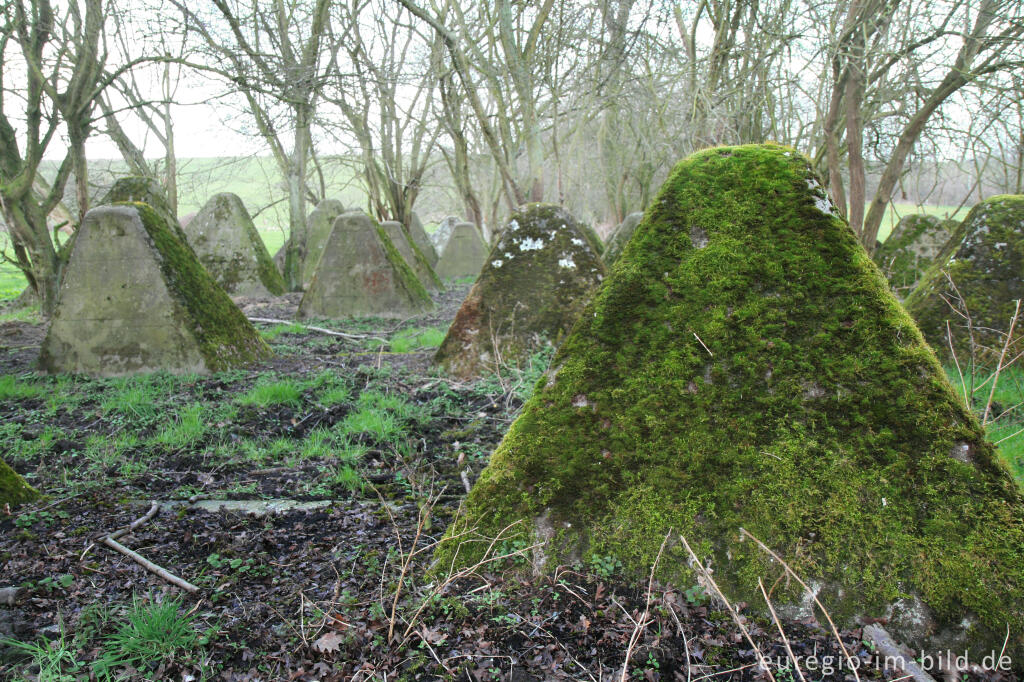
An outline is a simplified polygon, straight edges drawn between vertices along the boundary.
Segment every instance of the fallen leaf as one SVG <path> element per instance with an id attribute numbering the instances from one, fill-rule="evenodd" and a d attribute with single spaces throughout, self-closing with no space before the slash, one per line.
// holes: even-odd
<path id="1" fill-rule="evenodd" d="M 330 631 L 323 635 L 312 644 L 313 649 L 321 653 L 333 653 L 339 649 L 344 639 L 338 632 Z"/>

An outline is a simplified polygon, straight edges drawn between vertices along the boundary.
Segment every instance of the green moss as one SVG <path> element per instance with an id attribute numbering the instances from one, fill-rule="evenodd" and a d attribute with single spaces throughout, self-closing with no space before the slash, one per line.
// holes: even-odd
<path id="1" fill-rule="evenodd" d="M 146 203 L 135 202 L 128 204 L 138 210 L 143 226 L 159 254 L 158 262 L 168 287 L 179 302 L 184 316 L 183 322 L 191 329 L 198 343 L 200 352 L 211 371 L 219 371 L 248 364 L 270 356 L 271 350 L 242 313 L 199 262 L 180 230 L 172 230 L 164 219 Z"/>
<path id="2" fill-rule="evenodd" d="M 139 202 L 147 204 L 153 210 L 167 221 L 171 227 L 183 241 L 187 241 L 178 221 L 171 208 L 164 189 L 156 179 L 143 176 L 128 176 L 117 179 L 100 203 L 104 205 L 110 205 L 118 203 L 132 203 Z"/>
<path id="3" fill-rule="evenodd" d="M 430 308 L 434 307 L 433 302 L 426 290 L 413 271 L 405 261 L 383 228 L 375 221 L 374 223 L 377 234 L 384 248 L 388 260 L 395 272 L 397 281 L 401 288 L 405 290 L 411 299 Z"/>
<path id="4" fill-rule="evenodd" d="M 7 465 L 4 460 L 0 457 L 0 508 L 8 504 L 12 506 L 33 501 L 39 497 L 39 493 L 25 482 L 23 478 Z"/>
<path id="5" fill-rule="evenodd" d="M 497 244 L 493 248 L 476 282 L 460 308 L 434 360 L 456 376 L 466 378 L 501 369 L 500 365 L 519 365 L 547 342 L 558 343 L 571 328 L 595 288 L 607 273 L 604 264 L 576 220 L 561 207 L 547 204 L 528 204 L 513 213 Z"/>
<path id="6" fill-rule="evenodd" d="M 934 215 L 904 215 L 887 239 L 875 252 L 874 259 L 883 272 L 897 296 L 903 297 L 910 292 L 935 260 L 957 227 L 957 222 L 952 220 L 943 220 Z"/>
<path id="7" fill-rule="evenodd" d="M 954 347 L 960 363 L 993 364 L 1001 351 L 1015 310 L 1015 301 L 1024 298 L 1024 195 L 1001 195 L 992 197 L 976 205 L 953 234 L 919 284 L 906 300 L 906 306 L 928 340 L 942 357 L 950 357 L 946 321 L 950 322 Z M 1013 357 L 1021 350 L 1020 335 L 1024 325 L 1018 323 L 1008 357 Z"/>
<path id="8" fill-rule="evenodd" d="M 771 545 L 804 578 L 822 585 L 821 596 L 833 616 L 848 624 L 855 616 L 883 616 L 892 602 L 912 594 L 927 603 L 939 625 L 958 629 L 962 618 L 975 618 L 972 642 L 1002 642 L 1007 622 L 1018 646 L 1024 618 L 1024 500 L 973 416 L 960 405 L 929 348 L 848 226 L 832 212 L 806 158 L 783 146 L 763 145 L 712 149 L 695 154 L 676 166 L 607 279 L 553 359 L 552 368 L 505 437 L 465 503 L 465 515 L 449 529 L 449 537 L 469 527 L 489 539 L 512 523 L 521 539 L 547 538 L 545 567 L 578 557 L 614 555 L 637 578 L 645 577 L 667 532 L 680 532 L 716 567 L 715 577 L 732 599 L 762 605 L 756 577 L 772 582 L 780 573 L 752 543 L 737 541 L 743 527 Z M 683 552 L 673 544 L 660 564 L 660 578 L 684 587 L 694 583 Z M 472 563 L 487 545 L 447 541 L 438 550 L 439 565 Z M 800 601 L 793 584 L 777 588 L 777 603 Z M 896 617 L 890 629 L 904 634 Z"/>

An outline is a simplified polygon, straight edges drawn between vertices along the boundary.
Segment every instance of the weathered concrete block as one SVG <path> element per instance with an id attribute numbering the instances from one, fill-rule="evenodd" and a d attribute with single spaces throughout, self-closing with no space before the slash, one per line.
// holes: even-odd
<path id="1" fill-rule="evenodd" d="M 363 316 L 404 318 L 433 310 L 433 304 L 427 292 L 384 231 L 374 220 L 365 214 L 352 212 L 338 217 L 309 286 L 300 303 L 298 313 L 299 318 L 321 317 L 332 318 Z"/>
<path id="2" fill-rule="evenodd" d="M 475 226 L 470 223 L 462 222 L 454 226 L 445 248 L 438 262 L 437 271 L 438 275 L 445 279 L 452 279 L 478 275 L 487 259 L 488 249 Z"/>
<path id="3" fill-rule="evenodd" d="M 179 373 L 216 371 L 245 365 L 269 355 L 270 350 L 224 291 L 216 284 L 180 234 L 166 219 L 144 203 L 104 206 L 89 211 L 80 228 L 62 285 L 59 301 L 41 350 L 40 367 L 49 372 L 67 372 L 111 376 L 158 371 Z"/>
<path id="4" fill-rule="evenodd" d="M 263 297 L 284 294 L 285 285 L 243 203 L 236 194 L 223 193 L 213 196 L 183 228 L 189 242 L 200 261 L 221 287 L 230 295 Z"/>

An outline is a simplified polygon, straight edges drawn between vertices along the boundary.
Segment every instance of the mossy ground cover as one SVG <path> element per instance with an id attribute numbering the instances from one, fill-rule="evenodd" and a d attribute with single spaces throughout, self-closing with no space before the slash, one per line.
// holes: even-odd
<path id="1" fill-rule="evenodd" d="M 987 644 L 1003 641 L 1005 622 L 1020 635 L 1024 584 L 1024 535 L 1021 494 L 968 410 L 957 401 L 933 355 L 846 224 L 833 215 L 803 156 L 771 145 L 707 150 L 678 164 L 610 275 L 554 359 L 552 372 L 509 432 L 467 500 L 464 527 L 492 539 L 512 523 L 515 538 L 544 542 L 548 570 L 576 557 L 615 555 L 634 576 L 646 575 L 669 529 L 687 536 L 716 567 L 715 578 L 736 600 L 758 602 L 757 577 L 774 580 L 778 570 L 757 547 L 736 541 L 741 526 L 767 541 L 800 572 L 825 586 L 819 595 L 841 621 L 857 614 L 882 616 L 890 604 L 912 592 L 927 603 L 941 623 L 959 623 L 968 615 L 985 623 L 971 634 Z M 670 545 L 660 575 L 667 580 L 692 581 L 683 548 Z M 445 544 L 440 559 L 471 563 L 488 544 Z M 911 619 L 888 623 L 908 636 L 924 638 Z M 779 587 L 778 602 L 801 598 Z"/>
<path id="2" fill-rule="evenodd" d="M 11 636 L 21 645 L 0 644 L 0 679 L 31 679 L 39 665 L 46 673 L 88 676 L 110 664 L 125 679 L 238 679 L 347 680 L 365 678 L 511 680 L 604 677 L 620 675 L 636 614 L 647 605 L 646 583 L 624 580 L 614 558 L 569 567 L 557 579 L 525 580 L 499 569 L 520 567 L 525 560 L 514 555 L 482 577 L 466 577 L 437 593 L 428 574 L 431 552 L 421 551 L 402 578 L 403 551 L 426 548 L 441 535 L 464 497 L 462 471 L 472 483 L 548 364 L 550 348 L 534 353 L 527 373 L 491 375 L 472 383 L 453 383 L 429 368 L 430 348 L 397 352 L 394 341 L 445 327 L 469 287 L 466 283 L 438 298 L 439 312 L 403 324 L 381 319 L 316 320 L 320 326 L 387 339 L 390 343 L 340 341 L 295 325 L 264 325 L 260 330 L 276 354 L 255 368 L 189 376 L 158 374 L 112 379 L 34 375 L 31 355 L 19 348 L 43 336 L 22 321 L 0 325 L 0 447 L 12 465 L 47 497 L 0 514 L 0 586 L 22 587 L 14 606 L 0 605 L 0 640 Z M 683 591 L 657 587 L 651 597 L 651 623 L 629 663 L 631 679 L 711 675 L 754 663 L 733 623 L 695 586 Z M 198 595 L 185 595 L 94 540 L 141 517 L 152 500 L 173 504 L 120 541 L 200 588 Z M 207 511 L 186 504 L 194 496 L 241 501 L 290 499 L 319 507 L 254 517 L 238 511 Z M 839 657 L 837 646 L 821 629 L 787 622 L 787 634 L 797 651 Z M 769 623 L 747 623 L 765 653 L 784 662 L 784 646 Z M 866 662 L 872 654 L 853 630 L 843 635 L 847 649 Z M 132 675 L 115 658 L 140 654 Z M 398 585 L 395 641 L 387 640 Z M 288 318 L 297 300 L 290 307 L 265 316 Z M 880 674 L 861 672 L 861 679 L 882 679 Z M 838 669 L 825 680 L 844 679 Z"/>

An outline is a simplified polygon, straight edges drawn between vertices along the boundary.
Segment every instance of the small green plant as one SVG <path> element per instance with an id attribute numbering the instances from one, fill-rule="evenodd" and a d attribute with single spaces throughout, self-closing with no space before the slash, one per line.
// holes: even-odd
<path id="1" fill-rule="evenodd" d="M 151 420 L 158 415 L 159 390 L 152 384 L 146 381 L 131 378 L 117 381 L 114 385 L 112 393 L 105 397 L 101 404 L 102 411 L 106 414 L 117 414 L 129 419 Z"/>
<path id="2" fill-rule="evenodd" d="M 238 398 L 237 402 L 242 405 L 252 405 L 260 407 L 266 407 L 280 405 L 297 406 L 301 403 L 301 399 L 304 386 L 299 382 L 292 379 L 283 379 L 274 381 L 260 381 L 247 392 Z"/>
<path id="3" fill-rule="evenodd" d="M 166 426 L 155 435 L 154 442 L 173 447 L 181 447 L 192 446 L 204 436 L 208 427 L 205 420 L 207 409 L 202 403 L 193 403 L 179 412 L 174 422 Z"/>
<path id="4" fill-rule="evenodd" d="M 610 578 L 622 569 L 622 562 L 615 557 L 610 555 L 602 556 L 593 555 L 590 559 L 591 570 L 597 575 L 603 579 Z"/>
<path id="5" fill-rule="evenodd" d="M 332 451 L 332 435 L 330 431 L 322 428 L 316 428 L 310 432 L 302 443 L 299 455 L 299 460 L 316 459 L 322 459 L 331 455 Z"/>
<path id="6" fill-rule="evenodd" d="M 144 671 L 151 662 L 166 663 L 175 660 L 190 657 L 199 643 L 200 636 L 193 623 L 194 616 L 179 614 L 181 603 L 176 597 L 160 602 L 141 603 L 137 599 L 114 633 L 106 637 L 102 653 L 93 666 L 94 672 L 102 679 L 109 678 L 114 670 L 130 666 Z"/>
<path id="7" fill-rule="evenodd" d="M 416 350 L 440 347 L 446 335 L 446 331 L 435 328 L 415 328 L 400 331 L 392 337 L 389 344 L 392 352 L 399 353 L 406 353 Z"/>
<path id="8" fill-rule="evenodd" d="M 306 332 L 305 327 L 300 324 L 295 323 L 291 324 L 278 324 L 259 332 L 261 336 L 265 341 L 270 342 L 274 341 L 282 334 L 302 334 Z"/>
<path id="9" fill-rule="evenodd" d="M 77 659 L 75 645 L 66 638 L 63 624 L 59 624 L 60 634 L 58 639 L 51 641 L 42 639 L 32 642 L 23 642 L 12 639 L 0 639 L 0 645 L 12 647 L 30 658 L 27 669 L 38 670 L 34 675 L 36 682 L 73 682 L 78 679 L 78 673 L 83 671 L 84 664 Z"/>
<path id="10" fill-rule="evenodd" d="M 340 436 L 356 436 L 360 434 L 366 434 L 378 442 L 394 442 L 399 437 L 403 430 L 398 420 L 386 410 L 378 407 L 363 407 L 357 411 L 350 413 L 338 426 Z"/>
<path id="11" fill-rule="evenodd" d="M 691 586 L 684 591 L 684 596 L 689 604 L 696 606 L 701 606 L 705 604 L 707 600 L 707 595 L 704 587 L 700 585 L 696 584 Z"/>
<path id="12" fill-rule="evenodd" d="M 352 395 L 351 389 L 344 385 L 330 387 L 325 390 L 318 396 L 317 400 L 320 405 L 324 407 L 330 407 L 338 404 L 342 404 L 351 401 Z"/>
<path id="13" fill-rule="evenodd" d="M 15 376 L 9 375 L 2 375 L 0 378 L 0 401 L 15 401 L 38 397 L 46 392 L 46 388 L 37 384 L 19 381 Z"/>
<path id="14" fill-rule="evenodd" d="M 337 486 L 349 491 L 355 491 L 361 489 L 363 483 L 363 479 L 358 470 L 350 466 L 345 465 L 338 468 L 327 479 L 326 483 L 331 486 Z"/>

